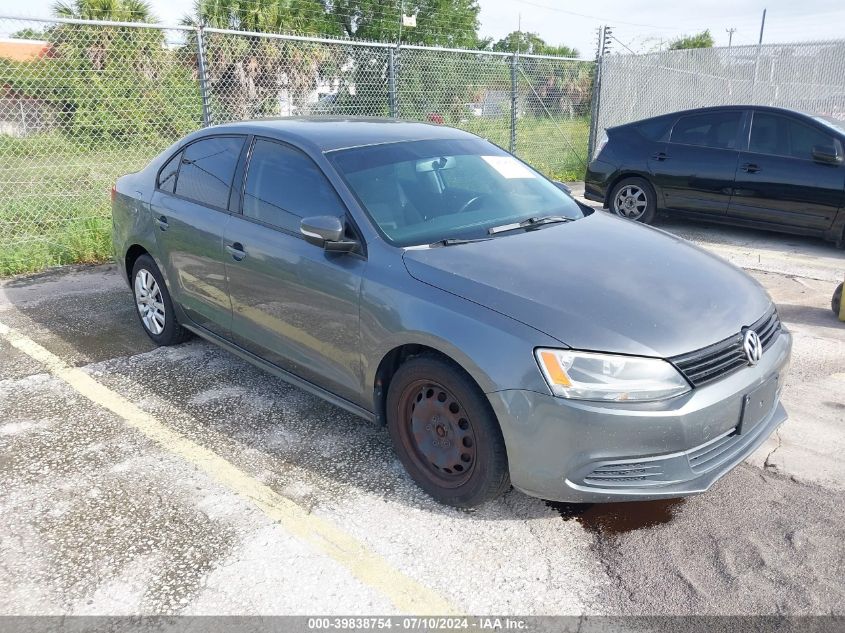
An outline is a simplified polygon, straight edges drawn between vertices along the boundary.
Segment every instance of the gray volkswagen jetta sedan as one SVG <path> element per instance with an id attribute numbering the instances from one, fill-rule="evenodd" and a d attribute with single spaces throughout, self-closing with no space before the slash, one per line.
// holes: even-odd
<path id="1" fill-rule="evenodd" d="M 741 270 L 673 236 L 583 207 L 542 175 L 493 144 L 458 129 L 396 120 L 284 120 L 228 124 L 201 130 L 170 147 L 140 172 L 121 177 L 113 190 L 114 240 L 118 263 L 132 288 L 141 325 L 156 344 L 173 345 L 194 333 L 300 387 L 362 417 L 385 424 L 399 459 L 419 486 L 442 503 L 469 508 L 502 494 L 510 484 L 530 495 L 559 501 L 594 502 L 667 498 L 703 492 L 761 444 L 787 417 L 779 401 L 792 341 L 765 290 Z"/>

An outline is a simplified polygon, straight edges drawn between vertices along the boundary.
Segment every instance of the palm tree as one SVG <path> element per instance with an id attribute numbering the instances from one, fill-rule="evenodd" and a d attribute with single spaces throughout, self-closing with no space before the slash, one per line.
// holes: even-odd
<path id="1" fill-rule="evenodd" d="M 152 23 L 158 21 L 152 12 L 151 6 L 147 0 L 75 0 L 63 1 L 55 2 L 52 9 L 55 16 L 65 18 L 96 20 L 105 20 L 135 22 L 145 22 Z"/>

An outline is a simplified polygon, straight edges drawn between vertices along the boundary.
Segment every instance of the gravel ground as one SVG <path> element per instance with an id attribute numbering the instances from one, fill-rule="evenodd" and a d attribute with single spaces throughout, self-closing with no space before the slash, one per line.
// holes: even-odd
<path id="1" fill-rule="evenodd" d="M 845 329 L 827 308 L 832 288 L 826 270 L 845 258 L 829 248 L 821 265 L 801 275 L 758 270 L 752 272 L 771 293 L 796 340 L 791 376 L 783 397 L 791 418 L 767 444 L 706 494 L 685 500 L 592 506 L 546 503 L 514 491 L 471 513 L 437 506 L 412 484 L 392 454 L 385 431 L 314 398 L 199 340 L 169 349 L 155 349 L 137 326 L 128 290 L 111 267 L 73 268 L 0 283 L 0 323 L 14 328 L 148 414 L 189 443 L 198 459 L 187 459 L 172 446 L 159 443 L 115 413 L 93 404 L 0 335 L 0 552 L 0 614 L 364 614 L 401 612 L 392 590 L 378 589 L 343 551 L 302 539 L 247 493 L 239 492 L 201 459 L 203 449 L 227 467 L 237 468 L 253 490 L 269 489 L 298 510 L 301 521 L 341 532 L 401 582 L 413 582 L 462 612 L 478 614 L 842 614 L 845 597 L 845 477 Z M 746 237 L 719 230 L 718 243 L 732 248 Z M 789 257 L 790 241 L 779 254 Z"/>

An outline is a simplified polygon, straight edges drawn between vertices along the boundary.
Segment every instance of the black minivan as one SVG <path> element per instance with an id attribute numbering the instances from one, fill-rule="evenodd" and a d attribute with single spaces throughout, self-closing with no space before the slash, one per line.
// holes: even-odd
<path id="1" fill-rule="evenodd" d="M 660 211 L 712 221 L 820 237 L 842 246 L 845 236 L 845 121 L 780 108 L 757 106 L 719 106 L 679 112 L 609 128 L 599 141 L 595 159 L 589 164 L 585 178 L 585 197 L 603 203 L 612 213 L 649 224 Z"/>

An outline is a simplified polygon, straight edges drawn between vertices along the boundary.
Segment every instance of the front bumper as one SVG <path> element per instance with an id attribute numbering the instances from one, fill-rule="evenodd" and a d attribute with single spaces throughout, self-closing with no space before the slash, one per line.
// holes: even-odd
<path id="1" fill-rule="evenodd" d="M 525 390 L 509 390 L 487 394 L 503 429 L 513 486 L 528 494 L 550 500 L 570 502 L 601 502 L 657 499 L 684 496 L 703 492 L 752 453 L 786 420 L 787 415 L 779 399 L 791 351 L 791 335 L 784 329 L 758 365 L 746 368 L 715 382 L 668 401 L 657 403 L 605 403 L 571 400 Z M 777 393 L 763 419 L 748 431 L 739 433 L 745 396 L 770 381 L 777 381 Z"/>

